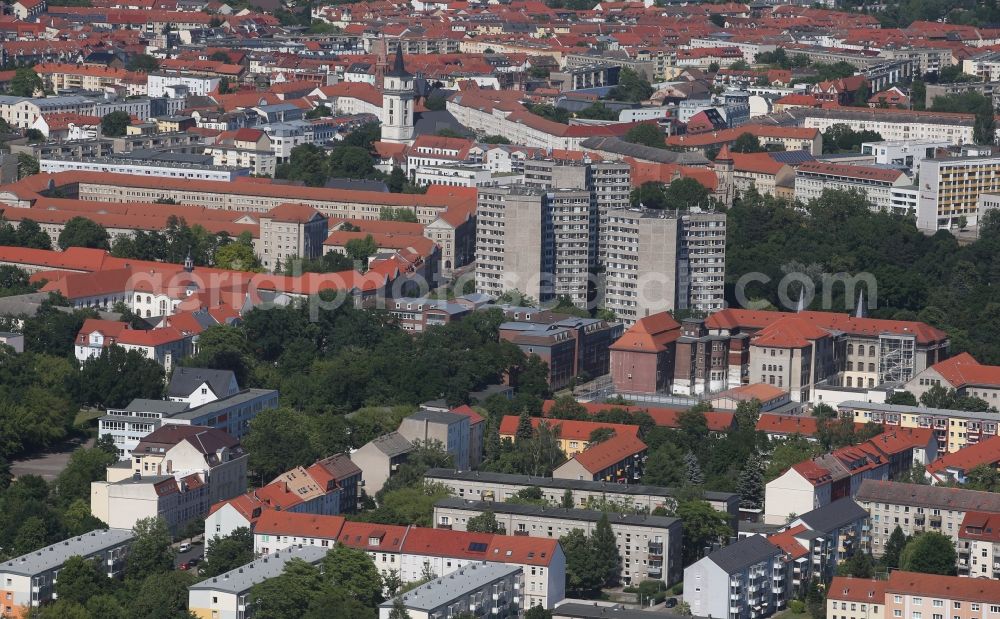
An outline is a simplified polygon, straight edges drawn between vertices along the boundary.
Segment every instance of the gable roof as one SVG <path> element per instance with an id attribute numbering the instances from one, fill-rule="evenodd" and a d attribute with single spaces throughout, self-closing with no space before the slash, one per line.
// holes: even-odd
<path id="1" fill-rule="evenodd" d="M 739 540 L 708 555 L 707 559 L 713 562 L 728 574 L 735 573 L 749 566 L 760 562 L 781 552 L 779 548 L 762 536 L 754 535 Z"/>
<path id="2" fill-rule="evenodd" d="M 204 368 L 191 368 L 182 366 L 175 369 L 167 389 L 167 397 L 186 397 L 191 395 L 193 391 L 206 382 L 215 395 L 220 398 L 228 394 L 230 386 L 236 375 L 230 370 L 220 370 Z"/>
<path id="3" fill-rule="evenodd" d="M 595 445 L 591 445 L 583 451 L 575 455 L 572 460 L 576 461 L 589 472 L 596 474 L 628 458 L 646 450 L 648 446 L 635 435 L 617 435 Z"/>
<path id="4" fill-rule="evenodd" d="M 990 366 L 981 364 L 966 351 L 933 365 L 930 369 L 936 372 L 954 388 L 962 388 L 970 385 L 981 386 L 995 386 L 1000 387 L 1000 366 Z"/>
<path id="5" fill-rule="evenodd" d="M 680 336 L 680 325 L 667 311 L 642 318 L 634 324 L 617 340 L 611 346 L 611 350 L 650 352 L 661 352 L 666 350 L 669 344 L 677 340 Z"/>
<path id="6" fill-rule="evenodd" d="M 269 509 L 262 512 L 254 527 L 254 534 L 261 534 L 282 535 L 300 537 L 337 539 L 345 522 L 345 518 L 341 516 L 320 515 L 305 513 L 299 513 L 281 510 Z"/>

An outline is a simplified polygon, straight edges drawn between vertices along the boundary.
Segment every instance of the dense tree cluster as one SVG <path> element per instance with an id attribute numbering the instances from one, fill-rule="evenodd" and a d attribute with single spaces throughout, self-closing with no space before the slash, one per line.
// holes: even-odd
<path id="1" fill-rule="evenodd" d="M 610 525 L 606 512 L 601 517 L 592 534 L 588 536 L 581 529 L 574 529 L 560 538 L 560 544 L 566 557 L 566 586 L 568 591 L 589 596 L 602 587 L 617 585 L 621 571 L 621 560 L 615 537 Z"/>
<path id="2" fill-rule="evenodd" d="M 233 242 L 252 247 L 252 239 L 248 232 L 242 233 L 235 239 L 225 232 L 213 234 L 198 224 L 189 227 L 183 218 L 170 216 L 167 221 L 167 228 L 162 232 L 136 230 L 133 236 L 122 235 L 117 237 L 111 245 L 111 254 L 116 257 L 143 260 L 151 260 L 169 262 L 177 264 L 183 263 L 189 254 L 196 266 L 215 265 L 218 251 Z M 223 252 L 221 259 L 226 260 L 235 259 L 246 254 L 237 249 L 231 255 Z"/>
<path id="3" fill-rule="evenodd" d="M 707 207 L 711 204 L 710 193 L 706 187 L 693 178 L 679 178 L 668 184 L 653 181 L 649 181 L 632 190 L 630 197 L 631 204 L 635 207 L 642 206 L 646 208 L 657 209 L 678 210 L 685 211 L 697 206 Z"/>
<path id="4" fill-rule="evenodd" d="M 831 126 L 822 134 L 823 140 L 823 153 L 832 153 L 860 152 L 862 142 L 882 141 L 882 136 L 876 132 L 868 130 L 856 131 L 852 129 L 847 125 L 838 123 Z"/>
<path id="5" fill-rule="evenodd" d="M 817 284 L 811 307 L 843 312 L 855 307 L 857 290 L 845 296 L 845 286 L 821 275 L 871 273 L 878 287 L 867 291 L 867 297 L 877 303 L 870 313 L 875 317 L 920 320 L 946 331 L 950 337 L 952 354 L 968 351 L 982 363 L 1000 364 L 1000 290 L 994 283 L 1000 270 L 1000 215 L 988 212 L 980 227 L 980 238 L 963 246 L 945 230 L 929 236 L 917 230 L 913 218 L 873 211 L 863 195 L 841 191 L 829 191 L 800 208 L 751 192 L 738 199 L 728 214 L 727 295 L 731 304 L 736 302 L 734 286 L 745 273 L 762 273 L 771 281 L 749 283 L 745 289 L 746 298 L 777 307 L 781 305 L 778 295 L 779 282 L 788 272 L 804 272 Z M 831 303 L 824 306 L 823 295 L 828 293 Z"/>

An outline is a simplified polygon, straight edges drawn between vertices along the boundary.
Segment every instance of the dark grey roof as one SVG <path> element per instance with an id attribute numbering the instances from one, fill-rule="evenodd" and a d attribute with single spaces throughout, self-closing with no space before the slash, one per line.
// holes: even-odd
<path id="1" fill-rule="evenodd" d="M 394 431 L 376 438 L 369 442 L 389 457 L 393 457 L 407 453 L 414 449 L 413 444 L 400 434 Z"/>
<path id="2" fill-rule="evenodd" d="M 188 409 L 189 405 L 185 402 L 178 402 L 166 400 L 156 400 L 152 399 L 136 398 L 131 401 L 125 408 L 121 409 L 127 412 L 139 412 L 160 413 L 168 416 L 182 412 Z"/>
<path id="3" fill-rule="evenodd" d="M 591 137 L 581 142 L 581 147 L 598 150 L 642 159 L 659 163 L 675 163 L 689 165 L 703 165 L 709 162 L 701 153 L 695 151 L 687 152 L 671 151 L 628 142 L 616 137 Z"/>
<path id="4" fill-rule="evenodd" d="M 710 554 L 707 558 L 717 565 L 728 574 L 738 572 L 747 567 L 765 560 L 782 551 L 762 536 L 756 535 L 743 538 L 730 545 Z"/>
<path id="5" fill-rule="evenodd" d="M 405 69 L 405 64 L 403 59 L 402 46 L 401 42 L 397 46 L 392 69 L 385 73 L 385 76 L 390 77 L 408 78 L 413 76 Z"/>
<path id="6" fill-rule="evenodd" d="M 618 604 L 612 605 L 599 605 L 595 603 L 567 603 L 559 605 L 551 611 L 554 618 L 583 619 L 680 619 L 680 615 L 658 612 L 654 613 L 646 610 L 625 608 Z"/>
<path id="7" fill-rule="evenodd" d="M 994 512 L 1000 512 L 1000 493 L 996 493 L 938 486 L 913 484 L 865 479 L 861 484 L 855 500 L 866 502 L 876 502 L 952 510 Z"/>
<path id="8" fill-rule="evenodd" d="M 269 396 L 273 396 L 277 397 L 278 393 L 276 390 L 261 389 L 246 389 L 230 396 L 221 398 L 204 404 L 200 406 L 184 410 L 177 414 L 171 415 L 171 419 L 193 419 L 217 412 L 220 412 L 242 404 L 251 401 Z"/>
<path id="9" fill-rule="evenodd" d="M 448 129 L 464 135 L 470 135 L 470 131 L 459 122 L 451 113 L 446 110 L 441 110 L 431 111 L 430 110 L 415 113 L 414 127 L 417 135 L 434 134 L 443 129 Z"/>
<path id="10" fill-rule="evenodd" d="M 787 164 L 792 165 L 815 160 L 815 158 L 809 151 L 803 150 L 793 150 L 791 151 L 779 151 L 769 152 L 768 154 L 774 161 Z"/>
<path id="11" fill-rule="evenodd" d="M 480 512 L 491 511 L 495 513 L 525 515 L 554 518 L 559 520 L 593 522 L 599 521 L 605 512 L 594 510 L 560 508 L 526 504 L 469 500 L 456 497 L 447 497 L 436 502 L 435 507 L 440 507 Z M 666 529 L 680 523 L 678 518 L 640 514 L 624 514 L 607 512 L 608 519 L 611 524 L 624 524 L 662 528 Z"/>
<path id="12" fill-rule="evenodd" d="M 440 468 L 426 470 L 425 478 L 429 478 L 476 481 L 547 488 L 582 490 L 594 492 L 604 492 L 631 495 L 642 495 L 666 497 L 673 497 L 677 492 L 673 489 L 659 486 L 623 484 L 600 481 L 574 480 L 480 471 L 470 471 Z M 735 493 L 706 491 L 702 494 L 705 499 L 711 501 L 724 502 L 737 498 Z"/>
<path id="13" fill-rule="evenodd" d="M 783 525 L 770 524 L 766 524 L 762 522 L 753 522 L 744 520 L 740 520 L 737 525 L 739 533 L 746 534 L 751 534 L 770 535 L 779 532 L 783 527 Z"/>
<path id="14" fill-rule="evenodd" d="M 389 190 L 384 181 L 362 179 L 340 178 L 329 178 L 324 187 L 345 190 L 354 190 L 373 191 L 387 193 Z"/>
<path id="15" fill-rule="evenodd" d="M 187 397 L 196 389 L 204 383 L 208 383 L 210 387 L 217 397 L 223 397 L 228 394 L 229 387 L 235 375 L 232 371 L 201 368 L 178 367 L 174 371 L 167 389 L 167 397 Z"/>
<path id="16" fill-rule="evenodd" d="M 815 509 L 797 518 L 813 530 L 826 533 L 868 517 L 868 512 L 849 497 L 832 502 L 828 505 Z"/>

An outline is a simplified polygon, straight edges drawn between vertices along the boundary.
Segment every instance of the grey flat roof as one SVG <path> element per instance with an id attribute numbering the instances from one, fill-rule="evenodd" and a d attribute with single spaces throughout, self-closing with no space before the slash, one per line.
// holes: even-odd
<path id="1" fill-rule="evenodd" d="M 494 562 L 474 562 L 448 574 L 440 577 L 403 594 L 401 598 L 406 607 L 411 609 L 429 611 L 436 609 L 481 588 L 485 585 L 515 574 L 522 570 L 520 566 Z M 380 607 L 391 608 L 395 599 L 390 599 L 380 604 Z"/>
<path id="2" fill-rule="evenodd" d="M 434 478 L 464 481 L 476 481 L 492 483 L 542 487 L 547 488 L 578 490 L 593 492 L 604 492 L 629 495 L 644 495 L 666 497 L 673 497 L 677 492 L 673 489 L 665 487 L 646 485 L 630 485 L 597 481 L 563 479 L 491 472 L 433 468 L 425 472 L 425 478 Z M 734 493 L 706 491 L 702 495 L 708 501 L 726 502 L 738 496 Z"/>
<path id="3" fill-rule="evenodd" d="M 247 591 L 255 585 L 278 576 L 283 572 L 285 564 L 291 559 L 295 558 L 303 560 L 311 564 L 316 564 L 324 558 L 329 549 L 313 546 L 294 546 L 259 558 L 240 567 L 215 577 L 210 578 L 189 587 L 189 590 L 207 590 L 227 592 L 235 594 L 239 594 Z"/>
<path id="4" fill-rule="evenodd" d="M 115 547 L 132 539 L 134 535 L 130 529 L 110 528 L 112 529 L 98 529 L 82 535 L 70 538 L 28 554 L 3 562 L 0 566 L 0 573 L 33 576 L 61 566 L 69 557 L 77 555 L 87 557 L 109 548 Z"/>
<path id="5" fill-rule="evenodd" d="M 880 412 L 888 412 L 904 414 L 929 415 L 935 415 L 951 417 L 958 417 L 988 421 L 1000 421 L 1000 417 L 995 413 L 933 408 L 917 406 L 899 405 L 867 402 L 853 400 L 849 400 L 840 403 L 837 408 L 841 410 L 848 409 L 870 410 Z"/>
<path id="6" fill-rule="evenodd" d="M 500 502 L 476 501 L 453 497 L 448 497 L 435 502 L 435 507 L 439 507 L 477 511 L 491 511 L 495 513 L 540 516 L 570 521 L 597 522 L 606 512 L 594 510 L 560 508 Z M 611 524 L 619 524 L 645 526 L 659 528 L 668 528 L 679 522 L 678 518 L 640 514 L 623 514 L 611 512 L 606 513 Z"/>
<path id="7" fill-rule="evenodd" d="M 253 400 L 262 397 L 270 395 L 278 396 L 278 391 L 266 389 L 246 389 L 231 396 L 210 402 L 202 405 L 198 407 L 185 410 L 177 414 L 171 415 L 172 419 L 192 419 L 203 415 L 221 411 Z"/>
<path id="8" fill-rule="evenodd" d="M 625 608 L 620 605 L 602 605 L 571 602 L 559 605 L 551 611 L 554 617 L 567 617 L 575 619 L 679 619 L 681 615 L 656 611 Z"/>

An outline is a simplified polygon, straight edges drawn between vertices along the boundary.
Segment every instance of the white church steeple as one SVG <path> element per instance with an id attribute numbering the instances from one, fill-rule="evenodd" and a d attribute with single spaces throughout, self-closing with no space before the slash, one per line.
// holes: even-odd
<path id="1" fill-rule="evenodd" d="M 402 41 L 397 46 L 394 62 L 391 70 L 386 72 L 383 77 L 383 84 L 381 140 L 387 142 L 411 144 L 414 138 L 414 105 L 415 93 L 413 76 L 405 70 L 402 51 Z"/>

